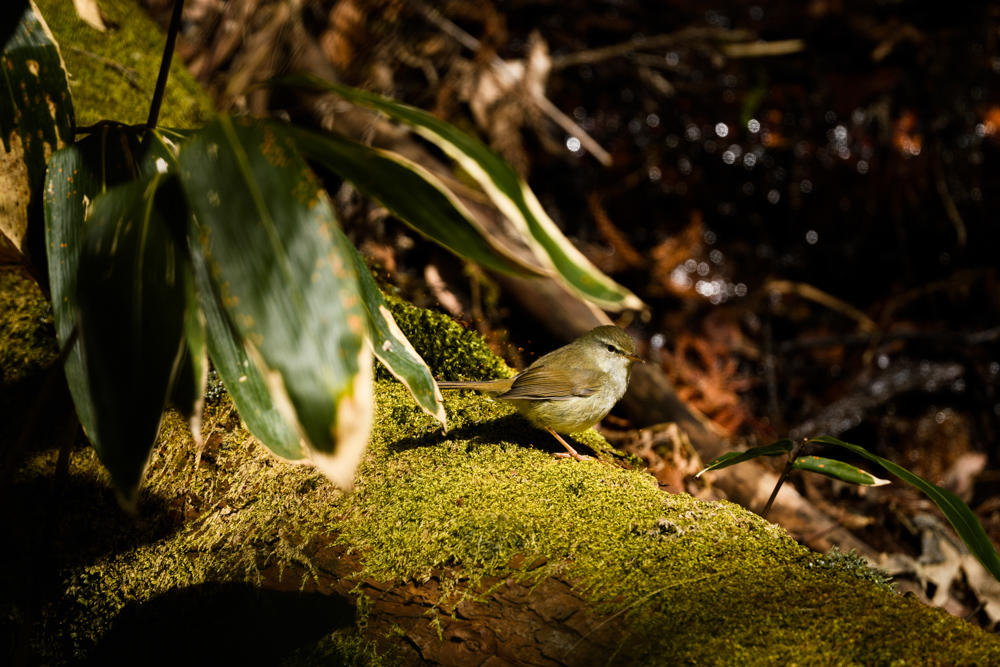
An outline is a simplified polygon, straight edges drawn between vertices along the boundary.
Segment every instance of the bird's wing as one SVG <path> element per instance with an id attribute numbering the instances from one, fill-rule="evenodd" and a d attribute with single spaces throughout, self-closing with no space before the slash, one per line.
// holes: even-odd
<path id="1" fill-rule="evenodd" d="M 533 366 L 516 376 L 510 390 L 497 397 L 502 399 L 533 400 L 565 400 L 576 397 L 589 396 L 598 392 L 601 386 L 602 374 L 598 371 L 588 371 L 580 369 L 569 369 L 569 372 L 553 372 L 552 368 L 543 365 Z"/>

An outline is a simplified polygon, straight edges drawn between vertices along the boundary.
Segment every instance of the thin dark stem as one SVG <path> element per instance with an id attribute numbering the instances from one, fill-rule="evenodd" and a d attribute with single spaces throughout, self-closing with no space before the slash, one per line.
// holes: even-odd
<path id="1" fill-rule="evenodd" d="M 147 127 L 151 129 L 156 126 L 164 94 L 177 35 L 179 31 L 184 0 L 175 0 L 173 11 L 155 90 L 153 95 Z"/>
<path id="2" fill-rule="evenodd" d="M 788 456 L 788 460 L 762 513 L 761 516 L 766 519 L 770 509 L 780 489 L 793 469 L 794 463 L 806 441 L 804 440 L 794 446 Z"/>

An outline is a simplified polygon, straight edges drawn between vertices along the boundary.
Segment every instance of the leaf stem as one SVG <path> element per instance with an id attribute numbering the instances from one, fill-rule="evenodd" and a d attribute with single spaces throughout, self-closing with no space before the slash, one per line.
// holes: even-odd
<path id="1" fill-rule="evenodd" d="M 151 129 L 156 127 L 168 77 L 171 62 L 177 35 L 179 30 L 184 0 L 175 0 L 166 42 L 156 85 L 151 104 L 149 116 L 146 126 Z"/>
<path id="2" fill-rule="evenodd" d="M 766 519 L 770 509 L 780 489 L 793 469 L 794 463 L 806 441 L 804 438 L 801 442 L 797 443 L 789 453 L 787 462 L 761 515 L 765 519 Z"/>

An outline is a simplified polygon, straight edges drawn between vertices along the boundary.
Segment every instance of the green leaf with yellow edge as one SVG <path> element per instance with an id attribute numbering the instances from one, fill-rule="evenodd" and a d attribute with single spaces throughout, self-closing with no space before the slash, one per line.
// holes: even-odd
<path id="1" fill-rule="evenodd" d="M 548 215 L 529 187 L 511 165 L 477 139 L 425 111 L 361 90 L 331 83 L 312 75 L 294 75 L 280 79 L 282 84 L 332 92 L 355 104 L 380 111 L 396 121 L 410 126 L 415 132 L 440 148 L 476 180 L 497 207 L 507 218 L 536 256 L 570 291 L 602 308 L 610 310 L 639 309 L 646 307 L 642 301 L 626 288 L 618 284 L 593 265 L 564 235 Z"/>
<path id="2" fill-rule="evenodd" d="M 193 244 L 205 259 L 215 293 L 253 363 L 257 364 L 278 410 L 303 437 L 314 464 L 343 489 L 352 486 L 354 471 L 365 447 L 373 413 L 371 349 L 366 343 L 367 315 L 361 302 L 352 251 L 333 230 L 337 223 L 328 197 L 282 127 L 254 119 L 220 116 L 191 138 L 179 154 L 179 173 L 193 215 L 189 234 Z"/>
<path id="3" fill-rule="evenodd" d="M 800 456 L 793 462 L 793 468 L 818 473 L 849 483 L 868 486 L 880 486 L 890 484 L 889 480 L 878 478 L 856 467 L 844 462 L 828 458 L 813 456 Z"/>
<path id="4" fill-rule="evenodd" d="M 358 274 L 362 300 L 368 314 L 369 335 L 375 357 L 410 391 L 420 408 L 447 428 L 446 415 L 440 391 L 427 364 L 420 356 L 398 326 L 380 290 L 362 257 L 339 228 L 335 228 L 344 245 L 350 247 Z"/>
<path id="5" fill-rule="evenodd" d="M 770 444 L 751 448 L 743 452 L 728 452 L 718 457 L 710 463 L 695 476 L 699 477 L 705 472 L 724 468 L 762 456 L 775 456 L 790 453 L 795 445 L 791 440 L 786 438 Z"/>
<path id="6" fill-rule="evenodd" d="M 285 128 L 305 157 L 326 167 L 352 183 L 366 196 L 379 202 L 402 221 L 455 254 L 488 268 L 507 274 L 525 276 L 545 274 L 522 260 L 491 238 L 468 209 L 431 172 L 398 154 L 366 146 L 335 135 L 317 133 L 293 126 Z"/>
<path id="7" fill-rule="evenodd" d="M 194 283 L 186 293 L 185 330 L 188 349 L 181 366 L 173 397 L 175 404 L 188 419 L 196 442 L 201 442 L 200 430 L 207 370 L 207 355 L 211 358 L 219 375 L 248 430 L 273 453 L 288 460 L 301 460 L 307 457 L 301 438 L 277 409 L 262 375 L 256 365 L 249 358 L 217 298 L 204 258 L 200 252 L 193 252 L 192 259 Z M 150 172 L 178 169 L 177 157 L 183 145 L 195 132 L 157 128 L 146 133 L 141 169 Z M 178 218 L 186 242 L 190 212 L 186 210 Z"/>
<path id="8" fill-rule="evenodd" d="M 940 508 L 970 551 L 997 581 L 1000 581 L 1000 555 L 971 509 L 957 496 L 949 491 L 927 481 L 917 475 L 894 463 L 876 455 L 859 446 L 828 436 L 813 437 L 809 442 L 835 446 L 844 448 L 879 465 L 889 472 L 901 478 L 921 490 Z"/>
<path id="9" fill-rule="evenodd" d="M 94 410 L 93 432 L 87 432 L 103 464 L 109 470 L 125 506 L 134 506 L 136 492 L 159 429 L 160 420 L 184 349 L 185 272 L 186 255 L 171 233 L 162 210 L 171 204 L 157 196 L 162 181 L 168 178 L 159 174 L 107 190 L 94 201 L 81 249 L 77 288 L 79 337 Z"/>
<path id="10" fill-rule="evenodd" d="M 0 56 L 0 142 L 0 231 L 22 252 L 30 211 L 41 204 L 47 162 L 50 156 L 73 141 L 74 115 L 65 69 L 57 44 L 37 8 L 32 2 L 23 10 Z"/>
<path id="11" fill-rule="evenodd" d="M 278 410 L 263 376 L 255 363 L 251 361 L 232 325 L 217 298 L 210 274 L 202 254 L 196 250 L 191 254 L 202 312 L 205 318 L 208 350 L 211 360 L 247 429 L 266 447 L 277 456 L 289 460 L 300 460 L 307 457 L 307 453 L 303 447 L 301 437 Z"/>
<path id="12" fill-rule="evenodd" d="M 45 232 L 52 306 L 59 345 L 66 346 L 77 323 L 77 278 L 80 254 L 88 210 L 100 194 L 116 185 L 134 179 L 138 174 L 134 158 L 140 147 L 134 136 L 115 126 L 107 126 L 76 143 L 53 154 L 46 173 L 44 206 Z M 70 351 L 64 363 L 64 369 L 80 422 L 86 434 L 91 438 L 96 431 L 94 399 L 87 377 L 81 348 L 78 342 Z"/>

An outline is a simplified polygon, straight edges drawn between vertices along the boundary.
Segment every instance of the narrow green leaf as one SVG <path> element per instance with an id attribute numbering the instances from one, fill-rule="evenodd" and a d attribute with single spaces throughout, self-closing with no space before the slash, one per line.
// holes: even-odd
<path id="1" fill-rule="evenodd" d="M 180 414 L 187 420 L 195 443 L 200 447 L 204 444 L 201 430 L 207 380 L 209 367 L 205 316 L 202 311 L 191 262 L 185 261 L 182 267 L 182 280 L 184 288 L 184 302 L 183 349 L 171 395 L 171 401 Z"/>
<path id="2" fill-rule="evenodd" d="M 209 369 L 205 318 L 202 312 L 192 266 L 188 260 L 183 263 L 183 280 L 185 296 L 184 327 L 184 346 L 171 393 L 171 401 L 180 414 L 188 421 L 192 436 L 199 448 L 203 445 L 202 428 L 205 389 Z M 137 166 L 141 175 L 149 177 L 159 174 L 175 173 L 180 146 L 186 138 L 171 131 L 158 128 L 144 132 Z M 187 254 L 187 224 L 189 213 L 177 178 L 166 179 L 159 194 L 166 221 L 177 245 Z"/>
<path id="3" fill-rule="evenodd" d="M 183 264 L 184 302 L 184 344 L 169 400 L 187 421 L 191 431 L 191 436 L 200 449 L 204 441 L 201 434 L 202 417 L 205 406 L 205 386 L 208 380 L 208 352 L 205 328 L 205 317 L 202 312 L 188 251 L 187 232 L 188 209 L 177 178 L 164 179 L 158 196 L 161 210 L 175 242 L 188 259 Z M 176 172 L 178 152 L 186 136 L 178 136 L 174 131 L 157 128 L 145 132 L 139 149 L 138 166 L 140 175 L 148 177 Z"/>
<path id="4" fill-rule="evenodd" d="M 488 268 L 512 275 L 546 275 L 494 241 L 465 207 L 431 172 L 398 154 L 370 147 L 333 135 L 320 134 L 292 126 L 286 129 L 305 157 L 323 165 L 351 182 L 365 195 L 379 202 L 399 219 L 454 253 Z"/>
<path id="5" fill-rule="evenodd" d="M 36 7 L 32 3 L 23 12 L 0 56 L 0 146 L 0 231 L 21 251 L 30 211 L 41 204 L 46 165 L 49 156 L 73 141 L 73 109 L 64 66 L 56 42 Z"/>
<path id="6" fill-rule="evenodd" d="M 183 274 L 186 255 L 176 244 L 155 198 L 162 176 L 158 175 L 109 189 L 94 201 L 81 249 L 77 289 L 80 343 L 94 411 L 93 432 L 88 433 L 98 454 L 112 476 L 126 506 L 132 505 L 160 425 L 161 417 L 182 352 L 185 293 Z"/>
<path id="7" fill-rule="evenodd" d="M 277 409 L 265 380 L 256 364 L 252 363 L 215 295 L 211 278 L 203 256 L 199 251 L 193 251 L 192 259 L 201 307 L 206 322 L 207 346 L 211 360 L 248 430 L 266 447 L 277 456 L 289 460 L 300 460 L 307 457 L 299 435 Z"/>
<path id="8" fill-rule="evenodd" d="M 134 137 L 114 127 L 107 127 L 52 155 L 46 175 L 45 190 L 45 231 L 52 306 L 57 335 L 60 344 L 65 346 L 77 322 L 77 276 L 80 252 L 88 209 L 100 194 L 115 185 L 132 179 L 136 174 L 133 154 L 140 148 Z M 87 378 L 81 348 L 78 342 L 70 352 L 64 364 L 67 380 L 82 427 L 89 437 L 96 432 L 94 400 Z"/>
<path id="9" fill-rule="evenodd" d="M 607 310 L 640 309 L 645 305 L 632 292 L 612 280 L 593 265 L 563 234 L 547 214 L 534 194 L 509 163 L 475 138 L 422 110 L 364 91 L 327 82 L 313 75 L 294 75 L 281 79 L 282 84 L 332 92 L 355 104 L 383 112 L 395 121 L 408 125 L 418 134 L 439 147 L 477 181 L 498 208 L 519 232 L 538 258 L 573 292 Z"/>
<path id="10" fill-rule="evenodd" d="M 381 292 L 362 257 L 338 227 L 335 233 L 340 236 L 343 245 L 351 249 L 359 279 L 362 302 L 368 314 L 369 335 L 374 354 L 385 366 L 411 393 L 421 409 L 441 423 L 447 429 L 446 416 L 441 394 L 429 368 L 397 325 Z"/>
<path id="11" fill-rule="evenodd" d="M 314 463 L 340 487 L 349 487 L 368 438 L 373 411 L 371 350 L 365 341 L 367 316 L 361 302 L 352 252 L 333 231 L 337 224 L 330 201 L 292 141 L 279 126 L 246 118 L 219 117 L 190 139 L 179 155 L 180 176 L 193 214 L 190 238 L 207 263 L 215 292 L 252 361 L 258 365 L 279 411 L 304 438 Z"/>
<path id="12" fill-rule="evenodd" d="M 837 460 L 814 456 L 803 456 L 797 458 L 793 464 L 793 468 L 817 473 L 850 483 L 869 486 L 880 486 L 890 484 L 889 480 L 878 478 L 856 467 Z"/>
<path id="13" fill-rule="evenodd" d="M 248 430 L 273 453 L 288 460 L 300 460 L 306 457 L 300 437 L 277 410 L 264 379 L 256 365 L 250 361 L 217 298 L 203 257 L 200 252 L 192 252 L 193 283 L 186 293 L 185 330 L 188 349 L 181 366 L 174 392 L 174 402 L 189 421 L 195 440 L 201 442 L 201 418 L 204 401 L 204 388 L 208 370 L 206 355 L 210 355 L 218 373 Z M 149 174 L 179 169 L 177 158 L 184 143 L 196 133 L 191 131 L 157 128 L 146 133 L 143 143 L 142 171 Z M 175 218 L 184 226 L 180 231 L 186 244 L 190 211 L 186 210 Z"/>
<path id="14" fill-rule="evenodd" d="M 770 444 L 751 448 L 743 452 L 729 452 L 720 456 L 708 464 L 706 468 L 699 472 L 696 476 L 699 476 L 710 470 L 716 470 L 724 468 L 749 460 L 762 456 L 774 456 L 787 453 L 792 451 L 794 444 L 791 440 L 786 438 Z"/>
<path id="15" fill-rule="evenodd" d="M 1000 582 L 1000 556 L 973 512 L 963 501 L 954 494 L 925 480 L 917 475 L 888 460 L 871 453 L 859 446 L 828 436 L 821 436 L 810 439 L 810 442 L 842 447 L 881 466 L 888 471 L 921 490 L 940 508 L 970 551 L 995 578 Z"/>
<path id="16" fill-rule="evenodd" d="M 200 448 L 204 444 L 201 430 L 208 372 L 207 336 L 205 330 L 205 321 L 199 305 L 197 291 L 193 285 L 193 278 L 185 278 L 185 304 L 183 333 L 184 345 L 171 395 L 171 401 L 180 414 L 188 421 L 193 439 Z"/>

